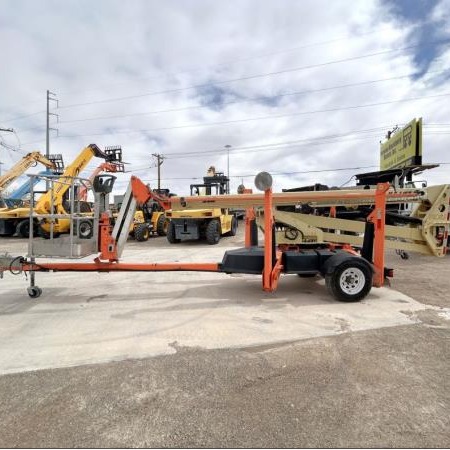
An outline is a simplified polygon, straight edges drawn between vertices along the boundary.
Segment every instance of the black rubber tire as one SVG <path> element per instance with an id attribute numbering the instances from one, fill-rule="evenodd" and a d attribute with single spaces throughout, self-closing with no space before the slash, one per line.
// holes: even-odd
<path id="1" fill-rule="evenodd" d="M 329 291 L 337 300 L 345 302 L 356 302 L 361 300 L 367 296 L 372 287 L 372 280 L 373 274 L 371 269 L 368 264 L 356 257 L 345 261 L 338 265 L 331 274 L 327 274 L 325 277 L 326 285 Z M 360 289 L 352 293 L 347 292 L 342 288 L 340 280 L 342 274 L 348 269 L 358 269 L 362 275 L 361 281 L 363 284 Z"/>
<path id="2" fill-rule="evenodd" d="M 93 210 L 88 202 L 84 201 L 81 201 L 80 204 L 80 212 L 83 213 L 89 213 L 93 212 Z"/>
<path id="3" fill-rule="evenodd" d="M 42 289 L 37 286 L 31 286 L 33 287 L 28 287 L 27 290 L 29 297 L 34 299 L 40 297 L 40 296 L 42 293 Z"/>
<path id="4" fill-rule="evenodd" d="M 181 240 L 176 238 L 175 225 L 172 221 L 169 222 L 167 233 L 167 238 L 168 242 L 172 244 L 179 243 L 180 241 Z"/>
<path id="5" fill-rule="evenodd" d="M 165 236 L 167 235 L 168 227 L 170 222 L 169 221 L 164 214 L 161 214 L 158 219 L 156 229 L 158 236 Z"/>
<path id="6" fill-rule="evenodd" d="M 150 231 L 148 225 L 144 223 L 142 223 L 137 225 L 134 229 L 134 236 L 137 242 L 143 242 L 148 240 L 150 235 Z"/>
<path id="7" fill-rule="evenodd" d="M 231 228 L 228 234 L 228 236 L 234 236 L 237 234 L 238 222 L 236 218 L 236 217 L 233 216 L 231 223 Z"/>
<path id="8" fill-rule="evenodd" d="M 93 222 L 90 220 L 81 220 L 78 225 L 78 235 L 80 239 L 90 239 L 93 235 Z"/>
<path id="9" fill-rule="evenodd" d="M 29 220 L 30 219 L 24 219 L 17 224 L 16 228 L 16 232 L 20 237 L 25 238 L 29 238 L 30 231 Z"/>
<path id="10" fill-rule="evenodd" d="M 216 219 L 212 219 L 208 224 L 206 228 L 206 240 L 209 245 L 213 245 L 217 244 L 220 240 L 221 235 L 220 224 L 218 220 Z"/>

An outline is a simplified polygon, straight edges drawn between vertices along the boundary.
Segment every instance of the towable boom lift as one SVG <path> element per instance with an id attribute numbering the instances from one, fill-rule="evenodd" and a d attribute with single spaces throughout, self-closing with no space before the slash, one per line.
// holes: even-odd
<path id="1" fill-rule="evenodd" d="M 116 177 L 104 175 L 96 177 L 93 184 L 95 195 L 94 235 L 87 240 L 71 232 L 69 236 L 35 242 L 30 235 L 28 257 L 0 256 L 0 271 L 30 272 L 29 296 L 35 298 L 41 295 L 41 289 L 35 285 L 35 273 L 41 271 L 49 272 L 66 271 L 89 272 L 137 271 L 146 272 L 169 271 L 194 271 L 254 274 L 262 275 L 262 288 L 270 293 L 275 290 L 281 274 L 296 274 L 300 276 L 323 275 L 328 288 L 335 298 L 342 301 L 358 301 L 368 294 L 372 286 L 381 287 L 386 277 L 392 275 L 392 271 L 384 267 L 384 255 L 386 228 L 385 223 L 386 202 L 415 201 L 425 210 L 431 210 L 432 214 L 423 232 L 431 234 L 429 244 L 442 249 L 434 254 L 442 257 L 445 253 L 443 242 L 448 233 L 449 219 L 449 186 L 445 186 L 443 196 L 438 199 L 436 205 L 430 205 L 426 191 L 406 190 L 393 191 L 387 183 L 380 183 L 375 189 L 356 191 L 333 191 L 272 194 L 272 177 L 263 171 L 255 179 L 256 186 L 263 194 L 242 194 L 235 196 L 226 195 L 222 196 L 160 198 L 137 178 L 132 176 L 119 216 L 112 228 L 111 223 L 111 214 L 108 209 L 109 197 Z M 197 208 L 211 203 L 216 207 L 238 206 L 247 208 L 245 247 L 225 252 L 221 263 L 121 263 L 120 259 L 137 204 L 145 203 L 151 198 L 167 203 L 167 207 L 186 208 Z M 373 204 L 374 208 L 367 221 L 361 253 L 347 243 L 340 244 L 316 241 L 277 245 L 273 209 L 275 205 L 291 205 L 299 202 L 323 206 L 357 204 Z M 37 262 L 38 257 L 83 257 L 95 254 L 93 262 Z M 264 246 L 257 246 L 256 220 L 258 212 L 263 208 Z M 328 218 L 322 218 L 326 228 Z"/>

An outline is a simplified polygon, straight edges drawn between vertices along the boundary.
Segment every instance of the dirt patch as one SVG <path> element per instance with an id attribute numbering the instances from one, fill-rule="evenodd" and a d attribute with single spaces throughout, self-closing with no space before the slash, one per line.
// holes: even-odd
<path id="1" fill-rule="evenodd" d="M 410 317 L 413 320 L 419 322 L 424 325 L 429 327 L 450 329 L 450 316 L 447 311 L 441 311 L 434 309 L 426 309 L 413 312 L 408 310 L 404 311 L 400 311 Z"/>
<path id="2" fill-rule="evenodd" d="M 386 265 L 394 269 L 394 278 L 390 281 L 391 288 L 399 291 L 409 296 L 422 303 L 435 306 L 444 307 L 450 307 L 450 254 L 443 258 L 439 258 L 412 253 L 411 252 L 409 260 L 403 260 L 393 251 L 388 251 L 386 257 Z"/>

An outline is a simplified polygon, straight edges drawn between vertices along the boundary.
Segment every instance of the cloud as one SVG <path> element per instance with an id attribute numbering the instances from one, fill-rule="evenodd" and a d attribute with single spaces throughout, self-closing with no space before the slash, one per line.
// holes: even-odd
<path id="1" fill-rule="evenodd" d="M 388 129 L 417 117 L 424 117 L 424 162 L 444 161 L 449 128 L 429 124 L 448 124 L 447 97 L 438 97 L 408 102 L 389 102 L 450 92 L 449 80 L 450 54 L 447 46 L 428 42 L 446 38 L 449 29 L 448 2 L 434 2 L 426 10 L 419 1 L 417 9 L 405 7 L 406 3 L 374 0 L 350 4 L 346 1 L 278 1 L 234 0 L 228 2 L 130 1 L 126 5 L 119 1 L 19 1 L 2 1 L 0 41 L 4 42 L 3 63 L 8 69 L 0 72 L 1 105 L 0 124 L 16 128 L 26 151 L 45 148 L 45 90 L 57 93 L 60 108 L 54 109 L 59 115 L 59 137 L 52 136 L 51 151 L 64 154 L 67 163 L 87 144 L 122 145 L 128 169 L 153 184 L 157 174 L 151 154 L 158 153 L 168 156 L 161 168 L 164 184 L 179 194 L 186 193 L 193 178 L 202 178 L 210 164 L 226 171 L 227 155 L 224 145 L 231 145 L 230 170 L 234 192 L 243 179 L 249 187 L 253 182 L 252 175 L 261 170 L 273 171 L 276 190 L 319 182 L 339 186 L 360 170 L 303 173 L 337 168 L 377 166 L 379 162 L 379 143 Z M 446 165 L 426 174 L 431 183 L 448 182 Z M 8 166 L 20 155 L 1 151 L 0 159 Z M 126 185 L 130 173 L 119 176 L 116 188 L 118 194 Z M 351 84 L 390 78 L 390 80 L 344 87 Z M 37 115 L 14 121 L 8 119 L 32 113 Z M 91 160 L 86 175 L 99 163 Z M 382 102 L 379 106 L 352 108 Z M 345 135 L 332 140 L 322 136 Z"/>

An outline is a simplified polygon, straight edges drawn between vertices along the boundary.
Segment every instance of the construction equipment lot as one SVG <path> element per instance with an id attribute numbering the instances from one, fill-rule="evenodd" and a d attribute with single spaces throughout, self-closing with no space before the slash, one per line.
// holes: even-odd
<path id="1" fill-rule="evenodd" d="M 44 294 L 36 301 L 27 297 L 21 276 L 13 277 L 8 273 L 1 282 L 0 319 L 0 397 L 2 401 L 0 439 L 3 447 L 320 447 L 446 447 L 450 446 L 449 340 L 450 334 L 449 257 L 439 259 L 412 254 L 409 260 L 401 260 L 394 252 L 388 252 L 388 265 L 396 270 L 391 288 L 373 289 L 368 297 L 359 303 L 339 303 L 330 296 L 321 280 L 287 276 L 275 294 L 261 292 L 261 278 L 237 274 L 230 276 L 219 273 L 63 273 L 38 275 Z M 197 242 L 170 245 L 165 238 L 153 238 L 144 243 L 129 242 L 122 260 L 178 261 L 220 261 L 225 248 L 243 246 L 243 226 L 236 236 L 225 238 L 213 247 Z M 26 251 L 26 240 L 3 238 L 2 250 L 21 255 Z"/>

